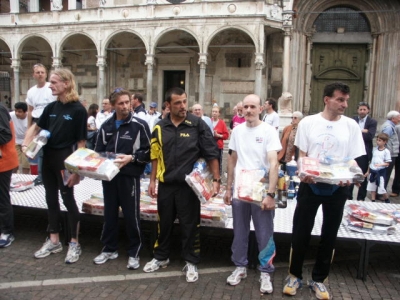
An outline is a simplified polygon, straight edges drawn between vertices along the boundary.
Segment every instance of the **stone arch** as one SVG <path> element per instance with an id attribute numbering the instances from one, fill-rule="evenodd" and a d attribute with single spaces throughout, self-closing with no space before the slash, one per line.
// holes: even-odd
<path id="1" fill-rule="evenodd" d="M 143 35 L 138 32 L 134 30 L 124 29 L 119 29 L 121 30 L 117 30 L 108 35 L 104 42 L 101 46 L 99 55 L 105 55 L 106 51 L 106 48 L 112 39 L 116 36 L 121 33 L 130 33 L 139 37 L 140 40 L 142 41 L 146 48 L 146 52 L 148 53 L 150 49 L 148 42 L 143 36 Z"/>
<path id="2" fill-rule="evenodd" d="M 62 48 L 69 39 L 73 37 L 78 35 L 82 35 L 85 36 L 91 40 L 91 41 L 95 46 L 97 51 L 97 55 L 99 55 L 100 51 L 99 46 L 94 37 L 85 32 L 71 32 L 69 33 L 63 37 L 62 38 L 59 42 L 59 46 L 57 50 L 56 56 L 58 57 L 62 57 Z"/>
<path id="3" fill-rule="evenodd" d="M 312 27 L 319 14 L 315 12 L 322 12 L 330 8 L 339 6 L 348 7 L 361 12 L 364 14 L 369 23 L 372 33 L 377 32 L 381 32 L 388 25 L 382 23 L 382 18 L 378 18 L 376 13 L 373 11 L 380 10 L 388 10 L 378 1 L 367 1 L 369 2 L 357 0 L 331 1 L 327 0 L 315 2 L 307 1 L 301 1 L 297 0 L 294 4 L 294 10 L 297 16 L 294 20 L 294 27 L 299 30 L 306 33 L 312 33 Z M 392 17 L 386 13 L 385 19 L 386 18 L 392 19 Z"/>
<path id="4" fill-rule="evenodd" d="M 12 48 L 8 42 L 6 38 L 5 40 L 4 38 L 0 36 L 0 51 L 1 49 L 1 43 L 4 43 L 11 55 L 11 58 L 13 58 Z"/>
<path id="5" fill-rule="evenodd" d="M 21 58 L 21 52 L 23 48 L 30 39 L 33 39 L 38 37 L 44 40 L 48 44 L 52 51 L 52 52 L 54 56 L 54 48 L 53 48 L 51 43 L 47 37 L 41 34 L 30 34 L 23 37 L 17 44 L 15 48 L 17 52 L 13 53 L 12 52 L 13 58 Z"/>
<path id="6" fill-rule="evenodd" d="M 183 31 L 191 35 L 195 40 L 200 50 L 201 53 L 202 49 L 202 45 L 199 41 L 199 39 L 195 32 L 187 28 L 183 27 L 182 28 L 176 27 L 170 27 L 158 33 L 154 38 L 154 43 L 149 48 L 150 54 L 155 54 L 155 50 L 159 42 L 164 36 L 170 32 L 175 31 Z"/>
<path id="7" fill-rule="evenodd" d="M 237 30 L 243 32 L 249 36 L 253 42 L 253 44 L 255 48 L 255 52 L 259 52 L 260 45 L 257 43 L 258 39 L 256 39 L 250 31 L 243 27 L 239 26 L 223 26 L 214 31 L 205 42 L 204 48 L 207 49 L 214 38 L 220 33 L 226 30 L 232 30 L 230 29 Z"/>

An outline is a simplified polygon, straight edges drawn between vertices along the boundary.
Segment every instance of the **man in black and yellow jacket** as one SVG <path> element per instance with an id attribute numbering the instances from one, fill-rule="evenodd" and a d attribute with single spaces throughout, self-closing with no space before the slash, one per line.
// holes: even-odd
<path id="1" fill-rule="evenodd" d="M 219 153 L 217 145 L 206 123 L 200 118 L 187 113 L 187 96 L 184 90 L 180 88 L 173 88 L 166 92 L 167 106 L 170 110 L 170 114 L 155 125 L 152 135 L 151 146 L 152 171 L 150 180 L 149 191 L 150 196 L 157 197 L 159 220 L 159 233 L 154 249 L 154 259 L 144 266 L 144 272 L 153 272 L 169 264 L 170 246 L 170 241 L 174 220 L 178 217 L 182 235 L 182 256 L 186 262 L 186 281 L 195 282 L 198 278 L 197 265 L 200 261 L 200 243 L 199 238 L 200 216 L 200 202 L 196 195 L 185 181 L 185 175 L 191 172 L 196 161 L 201 157 L 206 160 L 213 175 L 214 194 L 218 192 L 220 186 L 219 161 Z M 155 184 L 156 177 L 159 181 L 158 192 L 156 195 Z"/>

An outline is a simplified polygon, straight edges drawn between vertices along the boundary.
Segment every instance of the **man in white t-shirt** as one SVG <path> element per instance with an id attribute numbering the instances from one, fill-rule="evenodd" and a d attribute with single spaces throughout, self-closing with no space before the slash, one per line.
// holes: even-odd
<path id="1" fill-rule="evenodd" d="M 278 132 L 279 130 L 279 116 L 276 111 L 277 109 L 277 103 L 275 99 L 271 98 L 267 98 L 264 104 L 265 114 L 262 120 L 267 123 L 274 127 Z"/>
<path id="2" fill-rule="evenodd" d="M 46 82 L 47 76 L 47 69 L 42 63 L 38 63 L 33 66 L 33 78 L 36 80 L 37 84 L 29 89 L 27 93 L 26 103 L 28 104 L 28 127 L 31 127 L 32 124 L 37 122 L 46 106 L 57 99 L 57 97 L 52 95 L 52 91 L 49 87 L 51 83 Z M 42 149 L 37 155 L 38 175 L 34 182 L 36 186 L 42 184 L 42 168 L 43 152 Z"/>
<path id="3" fill-rule="evenodd" d="M 104 122 L 106 120 L 110 117 L 111 117 L 113 113 L 111 104 L 108 98 L 104 98 L 102 102 L 102 109 L 101 111 L 97 113 L 95 121 L 97 130 L 98 128 L 99 130 L 101 126 Z"/>
<path id="4" fill-rule="evenodd" d="M 25 135 L 27 130 L 28 118 L 28 114 L 27 112 L 28 108 L 26 102 L 17 102 L 14 106 L 15 110 L 9 113 L 13 122 L 15 131 L 15 147 L 18 154 L 19 165 L 23 174 L 30 174 L 30 168 L 29 163 L 25 155 L 22 151 L 22 146 Z M 17 172 L 18 168 L 13 171 Z"/>
<path id="5" fill-rule="evenodd" d="M 337 185 L 333 185 L 321 183 L 315 183 L 313 176 L 306 176 L 301 179 L 297 197 L 297 203 L 293 219 L 292 244 L 289 272 L 283 291 L 284 294 L 295 295 L 302 284 L 302 267 L 307 252 L 317 210 L 322 204 L 323 218 L 321 236 L 315 263 L 312 272 L 312 279 L 308 281 L 309 287 L 315 292 L 318 299 L 330 299 L 330 295 L 323 282 L 327 279 L 333 255 L 338 230 L 342 220 L 344 206 L 348 195 L 348 188 L 351 182 L 341 182 Z M 344 116 L 345 109 L 347 108 L 350 90 L 346 84 L 336 82 L 325 86 L 323 99 L 325 107 L 323 111 L 315 115 L 305 117 L 298 125 L 295 142 L 300 152 L 299 157 L 307 157 L 317 158 L 322 162 L 326 163 L 332 160 L 354 159 L 365 154 L 365 147 L 359 125 L 352 119 Z"/>
<path id="6" fill-rule="evenodd" d="M 282 148 L 277 131 L 271 126 L 261 121 L 260 116 L 262 110 L 260 97 L 256 95 L 247 95 L 243 101 L 243 111 L 246 121 L 233 129 L 229 144 L 228 174 L 226 190 L 223 201 L 228 205 L 232 205 L 234 238 L 232 245 L 232 254 L 231 258 L 236 267 L 232 274 L 227 278 L 227 284 L 236 285 L 240 283 L 241 279 L 247 277 L 246 267 L 248 263 L 247 252 L 251 218 L 253 222 L 259 250 L 259 269 L 261 273 L 260 278 L 260 292 L 269 294 L 273 292 L 273 287 L 269 275 L 274 272 L 273 259 L 275 255 L 275 244 L 273 239 L 274 225 L 273 220 L 275 211 L 275 193 L 278 177 L 278 165 L 277 154 Z M 268 192 L 261 205 L 243 202 L 237 198 L 238 182 L 238 176 L 242 170 L 253 170 L 256 169 L 266 170 L 264 175 L 268 174 L 269 182 Z M 232 186 L 235 181 L 235 191 L 232 198 Z"/>

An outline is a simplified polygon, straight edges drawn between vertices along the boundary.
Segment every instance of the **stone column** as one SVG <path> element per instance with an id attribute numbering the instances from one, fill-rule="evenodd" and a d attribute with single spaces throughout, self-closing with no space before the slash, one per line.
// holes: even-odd
<path id="1" fill-rule="evenodd" d="M 11 96 L 12 100 L 10 104 L 13 108 L 15 103 L 20 101 L 20 71 L 21 63 L 20 59 L 16 59 L 12 58 L 12 62 L 11 67 L 13 69 L 14 77 L 14 95 Z"/>
<path id="2" fill-rule="evenodd" d="M 53 61 L 52 68 L 56 70 L 57 69 L 61 68 L 62 66 L 62 64 L 61 59 L 63 58 L 57 57 L 52 57 Z"/>
<path id="3" fill-rule="evenodd" d="M 290 43 L 292 27 L 292 23 L 293 11 L 283 11 L 282 14 L 283 21 L 284 37 L 283 69 L 283 73 L 282 92 L 289 92 L 289 83 L 290 61 Z"/>
<path id="4" fill-rule="evenodd" d="M 254 92 L 255 94 L 260 96 L 261 98 L 262 77 L 262 70 L 265 66 L 264 59 L 264 53 L 255 53 L 255 66 L 256 70 L 255 79 L 255 85 Z"/>
<path id="5" fill-rule="evenodd" d="M 199 53 L 199 59 L 198 64 L 200 65 L 199 84 L 199 103 L 203 108 L 204 106 L 205 86 L 206 64 L 207 66 L 207 53 Z"/>
<path id="6" fill-rule="evenodd" d="M 149 107 L 150 104 L 153 100 L 152 91 L 153 93 L 153 67 L 155 63 L 154 56 L 153 54 L 146 54 L 146 59 L 145 64 L 147 67 L 147 73 L 146 92 L 146 107 Z M 158 100 L 154 102 L 157 102 L 158 104 L 159 99 L 156 99 Z"/>
<path id="7" fill-rule="evenodd" d="M 29 3 L 29 12 L 39 12 L 39 0 L 30 0 Z"/>
<path id="8" fill-rule="evenodd" d="M 15 14 L 19 13 L 19 0 L 10 0 L 10 12 L 11 14 Z"/>
<path id="9" fill-rule="evenodd" d="M 77 8 L 77 1 L 75 0 L 68 0 L 68 10 L 76 10 Z"/>
<path id="10" fill-rule="evenodd" d="M 283 65 L 283 75 L 282 73 L 283 78 L 283 82 L 282 91 L 284 92 L 288 92 L 289 90 L 289 86 L 290 58 L 290 47 L 291 29 L 289 28 L 285 28 L 284 37 L 284 44 Z"/>
<path id="11" fill-rule="evenodd" d="M 105 97 L 106 84 L 105 77 L 106 57 L 107 56 L 97 56 L 97 61 L 96 65 L 98 68 L 98 74 L 97 93 L 97 103 L 101 108 L 101 103 L 102 101 Z"/>
<path id="12" fill-rule="evenodd" d="M 368 84 L 369 88 L 368 91 L 367 101 L 371 106 L 372 108 L 372 102 L 373 98 L 374 88 L 376 64 L 376 51 L 377 39 L 378 35 L 373 33 L 372 38 L 373 36 L 373 42 L 371 46 L 371 49 L 369 49 L 370 59 L 369 66 L 370 64 L 370 70 L 368 78 L 369 80 Z"/>

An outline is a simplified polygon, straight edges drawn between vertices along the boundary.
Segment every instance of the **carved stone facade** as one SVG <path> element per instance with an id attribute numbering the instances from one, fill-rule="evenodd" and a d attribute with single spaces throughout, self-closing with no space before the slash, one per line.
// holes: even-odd
<path id="1" fill-rule="evenodd" d="M 362 69 L 363 75 L 359 77 L 362 98 L 354 101 L 366 101 L 371 104 L 373 117 L 381 118 L 400 101 L 400 74 L 398 50 L 400 43 L 400 15 L 392 12 L 400 11 L 399 1 L 381 0 L 364 1 L 360 0 L 295 0 L 275 1 L 271 0 L 217 1 L 184 0 L 180 1 L 154 0 L 112 0 L 52 1 L 51 6 L 41 7 L 38 0 L 30 0 L 28 10 L 19 11 L 19 0 L 10 0 L 10 13 L 0 13 L 0 48 L 1 56 L 0 71 L 9 72 L 11 85 L 9 93 L 13 102 L 25 100 L 27 90 L 33 83 L 31 76 L 32 66 L 39 61 L 50 69 L 65 67 L 70 68 L 76 76 L 82 98 L 88 103 L 99 102 L 116 86 L 122 86 L 134 92 L 139 91 L 147 95 L 146 102 L 156 101 L 161 105 L 166 87 L 172 84 L 181 84 L 187 92 L 190 104 L 197 102 L 203 104 L 208 114 L 213 102 L 224 108 L 223 116 L 229 117 L 233 106 L 249 93 L 259 94 L 263 100 L 267 97 L 279 98 L 287 92 L 293 95 L 292 110 L 299 110 L 307 113 L 322 96 L 313 90 L 316 72 L 312 62 L 313 49 L 320 45 L 365 44 L 366 54 L 363 61 L 356 54 L 345 60 L 337 60 L 337 67 L 355 72 Z M 371 32 L 353 33 L 340 29 L 332 33 L 318 32 L 314 25 L 319 13 L 338 6 L 347 7 L 360 12 L 368 22 Z M 326 56 L 321 55 L 320 64 L 326 64 Z M 165 74 L 169 74 L 180 79 L 166 78 Z"/>

